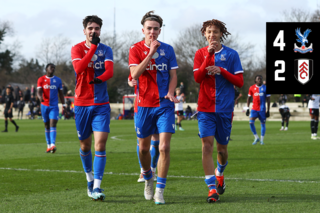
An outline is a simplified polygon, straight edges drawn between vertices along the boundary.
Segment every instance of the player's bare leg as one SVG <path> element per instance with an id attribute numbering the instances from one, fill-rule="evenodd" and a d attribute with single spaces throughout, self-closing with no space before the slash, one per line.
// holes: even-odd
<path id="1" fill-rule="evenodd" d="M 172 135 L 172 133 L 160 133 L 160 140 L 159 149 L 160 155 L 158 165 L 158 171 L 157 184 L 155 193 L 154 197 L 156 205 L 157 204 L 165 204 L 165 202 L 163 196 L 164 191 L 166 183 L 170 162 L 170 143 Z"/>
<path id="2" fill-rule="evenodd" d="M 153 181 L 154 181 L 152 177 L 151 162 L 150 148 L 151 140 L 151 135 L 145 138 L 139 138 L 139 155 L 141 164 L 143 171 L 143 176 L 145 180 L 145 182 L 144 195 L 146 200 L 152 200 L 153 196 Z"/>
<path id="3" fill-rule="evenodd" d="M 209 193 L 208 195 L 207 202 L 215 202 L 219 200 L 219 194 L 217 193 L 216 186 L 216 181 L 213 158 L 212 159 L 214 144 L 214 136 L 207 136 L 209 137 L 205 137 L 201 138 L 202 144 L 202 162 L 205 175 L 205 181 L 209 189 Z"/>
<path id="4" fill-rule="evenodd" d="M 185 131 L 184 130 L 181 126 L 181 123 L 183 119 L 183 114 L 182 116 L 178 116 L 177 121 L 179 126 L 179 130 L 181 131 Z"/>
<path id="5" fill-rule="evenodd" d="M 214 162 L 212 157 L 214 144 L 214 136 L 209 136 L 201 139 L 202 143 L 202 163 L 205 175 L 214 175 Z"/>

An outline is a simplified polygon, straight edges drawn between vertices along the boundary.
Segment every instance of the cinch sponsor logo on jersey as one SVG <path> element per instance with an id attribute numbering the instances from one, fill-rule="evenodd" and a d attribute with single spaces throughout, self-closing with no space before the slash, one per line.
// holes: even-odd
<path id="1" fill-rule="evenodd" d="M 94 66 L 95 69 L 102 69 L 104 66 L 104 62 L 103 61 L 99 61 L 95 63 Z M 90 62 L 88 65 L 88 67 L 93 67 L 93 62 Z"/>
<path id="2" fill-rule="evenodd" d="M 163 70 L 167 70 L 167 64 L 163 63 L 158 65 L 149 63 L 149 64 L 146 69 L 147 70 L 157 70 L 161 71 Z"/>
<path id="3" fill-rule="evenodd" d="M 263 96 L 265 94 L 263 93 L 254 93 L 254 96 Z"/>
<path id="4" fill-rule="evenodd" d="M 51 86 L 47 84 L 45 86 L 44 84 L 44 89 L 56 89 L 58 88 L 54 85 L 51 85 Z"/>

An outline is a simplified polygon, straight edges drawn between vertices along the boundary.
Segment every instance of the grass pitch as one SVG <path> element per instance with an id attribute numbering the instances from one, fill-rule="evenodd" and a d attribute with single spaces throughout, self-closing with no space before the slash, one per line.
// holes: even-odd
<path id="1" fill-rule="evenodd" d="M 249 122 L 234 121 L 229 149 L 229 163 L 224 173 L 227 187 L 225 193 L 221 195 L 218 203 L 208 204 L 206 200 L 208 189 L 204 181 L 204 176 L 201 160 L 201 141 L 197 135 L 198 131 L 197 121 L 183 121 L 182 126 L 187 131 L 178 131 L 173 136 L 171 143 L 171 162 L 164 197 L 167 204 L 159 206 L 155 205 L 153 201 L 145 201 L 143 194 L 144 184 L 137 181 L 140 170 L 136 154 L 136 138 L 134 130 L 133 121 L 111 121 L 111 131 L 107 144 L 107 162 L 104 176 L 101 187 L 105 190 L 106 198 L 104 202 L 93 202 L 86 195 L 86 181 L 79 155 L 79 145 L 74 120 L 59 121 L 57 128 L 57 151 L 54 155 L 45 153 L 46 147 L 43 122 L 39 120 L 16 120 L 20 128 L 18 133 L 14 132 L 14 126 L 9 122 L 9 133 L 0 133 L 0 212 L 177 212 L 319 212 L 320 206 L 320 166 L 320 140 L 310 140 L 310 122 L 290 122 L 289 131 L 283 132 L 279 131 L 281 122 L 266 122 L 267 130 L 264 145 L 251 145 L 253 137 L 249 127 Z M 260 133 L 260 124 L 256 122 L 257 132 Z"/>

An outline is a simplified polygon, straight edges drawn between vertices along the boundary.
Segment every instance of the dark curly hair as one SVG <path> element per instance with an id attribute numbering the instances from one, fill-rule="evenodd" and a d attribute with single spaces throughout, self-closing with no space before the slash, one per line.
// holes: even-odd
<path id="1" fill-rule="evenodd" d="M 203 25 L 200 31 L 201 31 L 202 35 L 204 36 L 206 29 L 208 26 L 212 26 L 213 25 L 219 28 L 222 33 L 222 35 L 220 39 L 220 42 L 223 42 L 225 38 L 229 35 L 231 35 L 227 30 L 226 26 L 225 28 L 225 23 L 215 19 L 211 19 L 213 20 L 209 20 L 203 23 Z"/>
<path id="2" fill-rule="evenodd" d="M 162 26 L 163 22 L 162 18 L 158 15 L 156 15 L 155 16 L 154 11 L 150 11 L 146 13 L 143 17 L 141 21 L 141 23 L 144 27 L 144 23 L 147 21 L 155 21 L 159 23 L 160 25 L 160 29 Z"/>
<path id="3" fill-rule="evenodd" d="M 91 15 L 93 16 L 86 16 L 83 20 L 83 25 L 84 29 L 86 28 L 88 24 L 93 22 L 99 25 L 101 29 L 102 25 L 102 19 L 95 15 Z"/>

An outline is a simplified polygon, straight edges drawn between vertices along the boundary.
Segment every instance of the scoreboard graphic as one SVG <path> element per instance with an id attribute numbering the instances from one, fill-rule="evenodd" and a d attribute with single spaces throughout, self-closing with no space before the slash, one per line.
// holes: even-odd
<path id="1" fill-rule="evenodd" d="M 266 74 L 267 94 L 307 94 L 320 93 L 320 22 L 267 22 L 266 27 Z"/>

